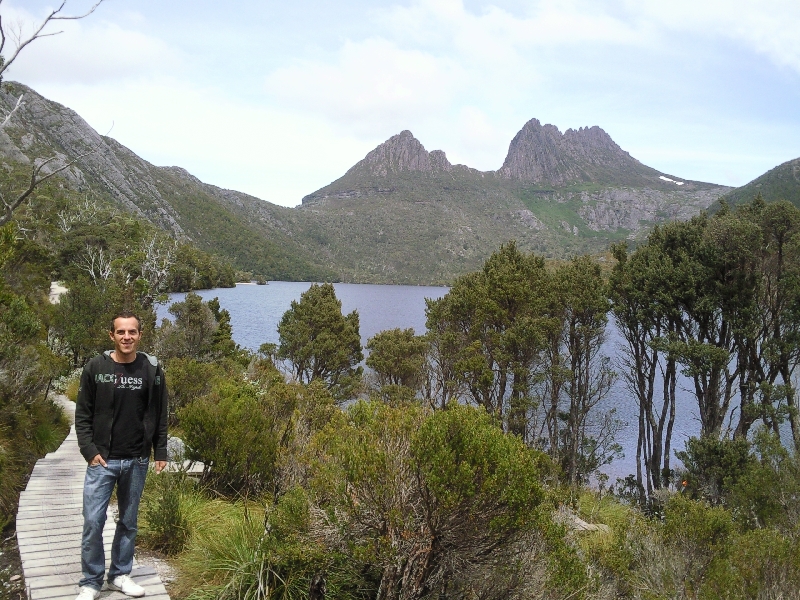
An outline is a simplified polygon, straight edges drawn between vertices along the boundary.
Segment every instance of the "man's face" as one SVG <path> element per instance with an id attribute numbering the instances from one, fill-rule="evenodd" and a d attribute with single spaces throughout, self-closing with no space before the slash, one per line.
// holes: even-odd
<path id="1" fill-rule="evenodd" d="M 135 317 L 124 318 L 119 316 L 114 322 L 114 330 L 109 334 L 115 345 L 115 357 L 118 361 L 123 362 L 131 361 L 135 358 L 138 345 L 141 338 L 138 321 Z"/>

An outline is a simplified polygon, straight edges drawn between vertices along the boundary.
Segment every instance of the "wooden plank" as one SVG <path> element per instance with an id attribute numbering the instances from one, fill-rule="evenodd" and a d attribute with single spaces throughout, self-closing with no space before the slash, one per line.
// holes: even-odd
<path id="1" fill-rule="evenodd" d="M 81 578 L 80 555 L 81 535 L 83 528 L 82 507 L 83 485 L 87 464 L 79 452 L 73 426 L 68 436 L 59 448 L 36 463 L 25 491 L 21 492 L 17 520 L 17 536 L 28 593 L 31 600 L 73 600 L 78 592 L 77 584 Z M 170 600 L 168 595 L 155 569 L 139 566 L 134 559 L 133 579 L 145 588 L 147 600 Z M 110 557 L 110 550 L 116 524 L 110 509 L 103 532 L 105 556 Z M 128 600 L 122 593 L 103 589 L 101 600 Z"/>

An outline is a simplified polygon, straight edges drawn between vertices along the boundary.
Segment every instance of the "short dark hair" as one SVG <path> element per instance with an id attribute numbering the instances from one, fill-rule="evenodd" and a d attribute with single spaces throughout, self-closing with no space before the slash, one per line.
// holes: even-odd
<path id="1" fill-rule="evenodd" d="M 127 310 L 123 310 L 118 312 L 111 318 L 110 322 L 109 331 L 113 333 L 115 329 L 115 321 L 119 318 L 136 318 L 138 326 L 138 331 L 141 332 L 142 330 L 142 321 L 140 317 L 131 311 Z"/>

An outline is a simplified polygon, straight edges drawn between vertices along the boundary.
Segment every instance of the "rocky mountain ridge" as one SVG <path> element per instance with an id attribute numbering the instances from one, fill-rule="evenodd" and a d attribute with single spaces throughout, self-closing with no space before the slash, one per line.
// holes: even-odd
<path id="1" fill-rule="evenodd" d="M 597 126 L 569 129 L 562 134 L 555 125 L 547 124 L 542 126 L 538 119 L 530 119 L 511 141 L 508 153 L 502 167 L 497 172 L 498 176 L 526 183 L 558 187 L 578 183 L 604 183 L 619 182 L 620 175 L 637 175 L 637 183 L 658 183 L 658 172 L 642 164 L 619 147 L 604 130 Z"/>
<path id="2" fill-rule="evenodd" d="M 64 162 L 92 147 L 97 151 L 82 158 L 65 173 L 65 182 L 73 188 L 103 195 L 121 207 L 230 260 L 237 266 L 271 278 L 334 279 L 358 282 L 426 284 L 450 282 L 453 277 L 477 268 L 494 249 L 507 240 L 516 239 L 521 248 L 555 258 L 606 250 L 610 241 L 639 238 L 654 224 L 671 218 L 687 218 L 707 207 L 730 188 L 680 179 L 645 166 L 625 152 L 599 126 L 561 132 L 532 118 L 511 141 L 505 161 L 497 171 L 482 172 L 463 165 L 452 165 L 442 150 L 428 151 L 407 129 L 379 145 L 337 180 L 305 197 L 298 208 L 283 208 L 241 193 L 206 184 L 179 167 L 155 167 L 111 138 L 100 136 L 73 111 L 44 98 L 24 86 L 13 84 L 15 91 L 0 91 L 0 108 L 10 109 L 21 91 L 25 93 L 26 105 L 0 135 L 2 161 L 20 163 L 55 154 Z"/>
<path id="3" fill-rule="evenodd" d="M 291 210 L 269 204 L 247 195 L 205 184 L 180 167 L 157 167 L 146 161 L 112 138 L 100 135 L 74 111 L 42 96 L 30 88 L 18 83 L 4 83 L 0 88 L 0 109 L 8 114 L 22 94 L 23 102 L 8 124 L 0 132 L 0 160 L 10 170 L 11 164 L 30 165 L 34 159 L 57 157 L 48 167 L 56 169 L 84 154 L 76 163 L 60 174 L 66 185 L 81 193 L 94 194 L 111 201 L 121 208 L 166 230 L 178 239 L 190 240 L 199 247 L 228 259 L 239 268 L 278 278 L 335 278 L 336 274 L 321 267 L 290 239 L 293 227 L 283 225 L 281 218 L 292 214 Z M 268 218 L 254 222 L 250 218 L 250 207 L 268 208 Z"/>

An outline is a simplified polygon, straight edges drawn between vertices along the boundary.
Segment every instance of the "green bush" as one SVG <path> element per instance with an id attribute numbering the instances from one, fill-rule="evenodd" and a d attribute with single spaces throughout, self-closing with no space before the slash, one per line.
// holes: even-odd
<path id="1" fill-rule="evenodd" d="M 209 467 L 208 475 L 217 489 L 229 495 L 258 493 L 272 486 L 277 455 L 278 433 L 275 426 L 278 415 L 272 411 L 266 395 L 252 382 L 227 379 L 216 383 L 211 394 L 195 400 L 178 412 L 187 448 L 187 458 L 201 461 Z"/>
<path id="2" fill-rule="evenodd" d="M 676 452 L 676 456 L 682 461 L 686 469 L 687 491 L 695 498 L 701 498 L 716 505 L 722 503 L 727 493 L 751 468 L 754 460 L 750 452 L 750 443 L 745 439 L 730 440 L 707 436 L 699 438 L 691 438 L 686 442 L 686 451 Z"/>
<path id="3" fill-rule="evenodd" d="M 144 544 L 153 549 L 169 554 L 176 554 L 183 550 L 192 534 L 187 514 L 187 500 L 194 492 L 192 482 L 188 481 L 184 472 L 163 472 L 157 475 L 149 470 L 141 504 L 141 515 L 144 521 L 141 538 Z"/>
<path id="4" fill-rule="evenodd" d="M 165 366 L 165 372 L 169 393 L 169 413 L 170 427 L 178 425 L 178 412 L 187 405 L 210 392 L 215 381 L 225 375 L 225 371 L 215 363 L 202 363 L 193 358 L 181 358 L 177 357 L 167 360 Z"/>
<path id="5" fill-rule="evenodd" d="M 775 530 L 761 529 L 748 532 L 738 538 L 731 551 L 730 562 L 737 576 L 736 589 L 740 590 L 743 598 L 750 599 L 788 597 L 793 589 L 796 596 L 800 595 L 800 551 L 798 540 L 786 536 Z"/>
<path id="6" fill-rule="evenodd" d="M 247 380 L 229 377 L 216 381 L 209 396 L 199 397 L 178 412 L 189 459 L 202 461 L 207 467 L 206 480 L 219 491 L 230 496 L 242 495 L 246 497 L 264 492 L 277 496 L 297 478 L 302 480 L 304 468 L 296 459 L 300 445 L 328 422 L 336 409 L 332 398 L 320 382 L 305 386 L 285 383 L 279 373 L 273 368 L 260 370 Z"/>
<path id="7" fill-rule="evenodd" d="M 19 492 L 24 488 L 27 478 L 37 459 L 57 449 L 67 435 L 69 427 L 60 408 L 48 401 L 44 401 L 40 397 L 26 403 L 13 401 L 7 402 L 0 401 L 0 530 L 13 518 L 16 508 Z"/>
<path id="8" fill-rule="evenodd" d="M 692 500 L 681 495 L 675 495 L 666 503 L 662 542 L 676 550 L 681 557 L 684 568 L 672 583 L 676 592 L 684 593 L 689 597 L 699 594 L 709 579 L 715 581 L 727 579 L 727 560 L 737 533 L 737 529 L 731 513 L 722 507 L 710 505 L 703 501 Z"/>
<path id="9" fill-rule="evenodd" d="M 73 402 L 77 402 L 77 398 L 80 387 L 80 379 L 72 379 L 67 385 L 65 390 L 65 394 L 69 400 Z"/>
<path id="10" fill-rule="evenodd" d="M 317 498 L 343 536 L 336 549 L 349 555 L 354 564 L 362 564 L 383 592 L 385 598 L 419 598 L 464 588 L 476 572 L 485 572 L 494 557 L 508 550 L 541 524 L 543 516 L 537 509 L 545 495 L 541 482 L 550 460 L 526 447 L 519 438 L 504 434 L 483 409 L 454 405 L 444 411 L 430 413 L 416 403 L 396 408 L 379 401 L 359 402 L 349 407 L 342 419 L 335 420 L 314 439 L 312 449 L 315 476 L 312 486 Z M 514 571 L 513 562 L 505 566 Z"/>
<path id="11" fill-rule="evenodd" d="M 747 471 L 740 476 L 727 492 L 726 502 L 739 522 L 750 528 L 775 527 L 782 529 L 794 529 L 800 522 L 800 460 L 797 454 L 793 454 L 783 447 L 778 436 L 762 428 L 757 431 L 752 444 L 752 460 Z"/>

